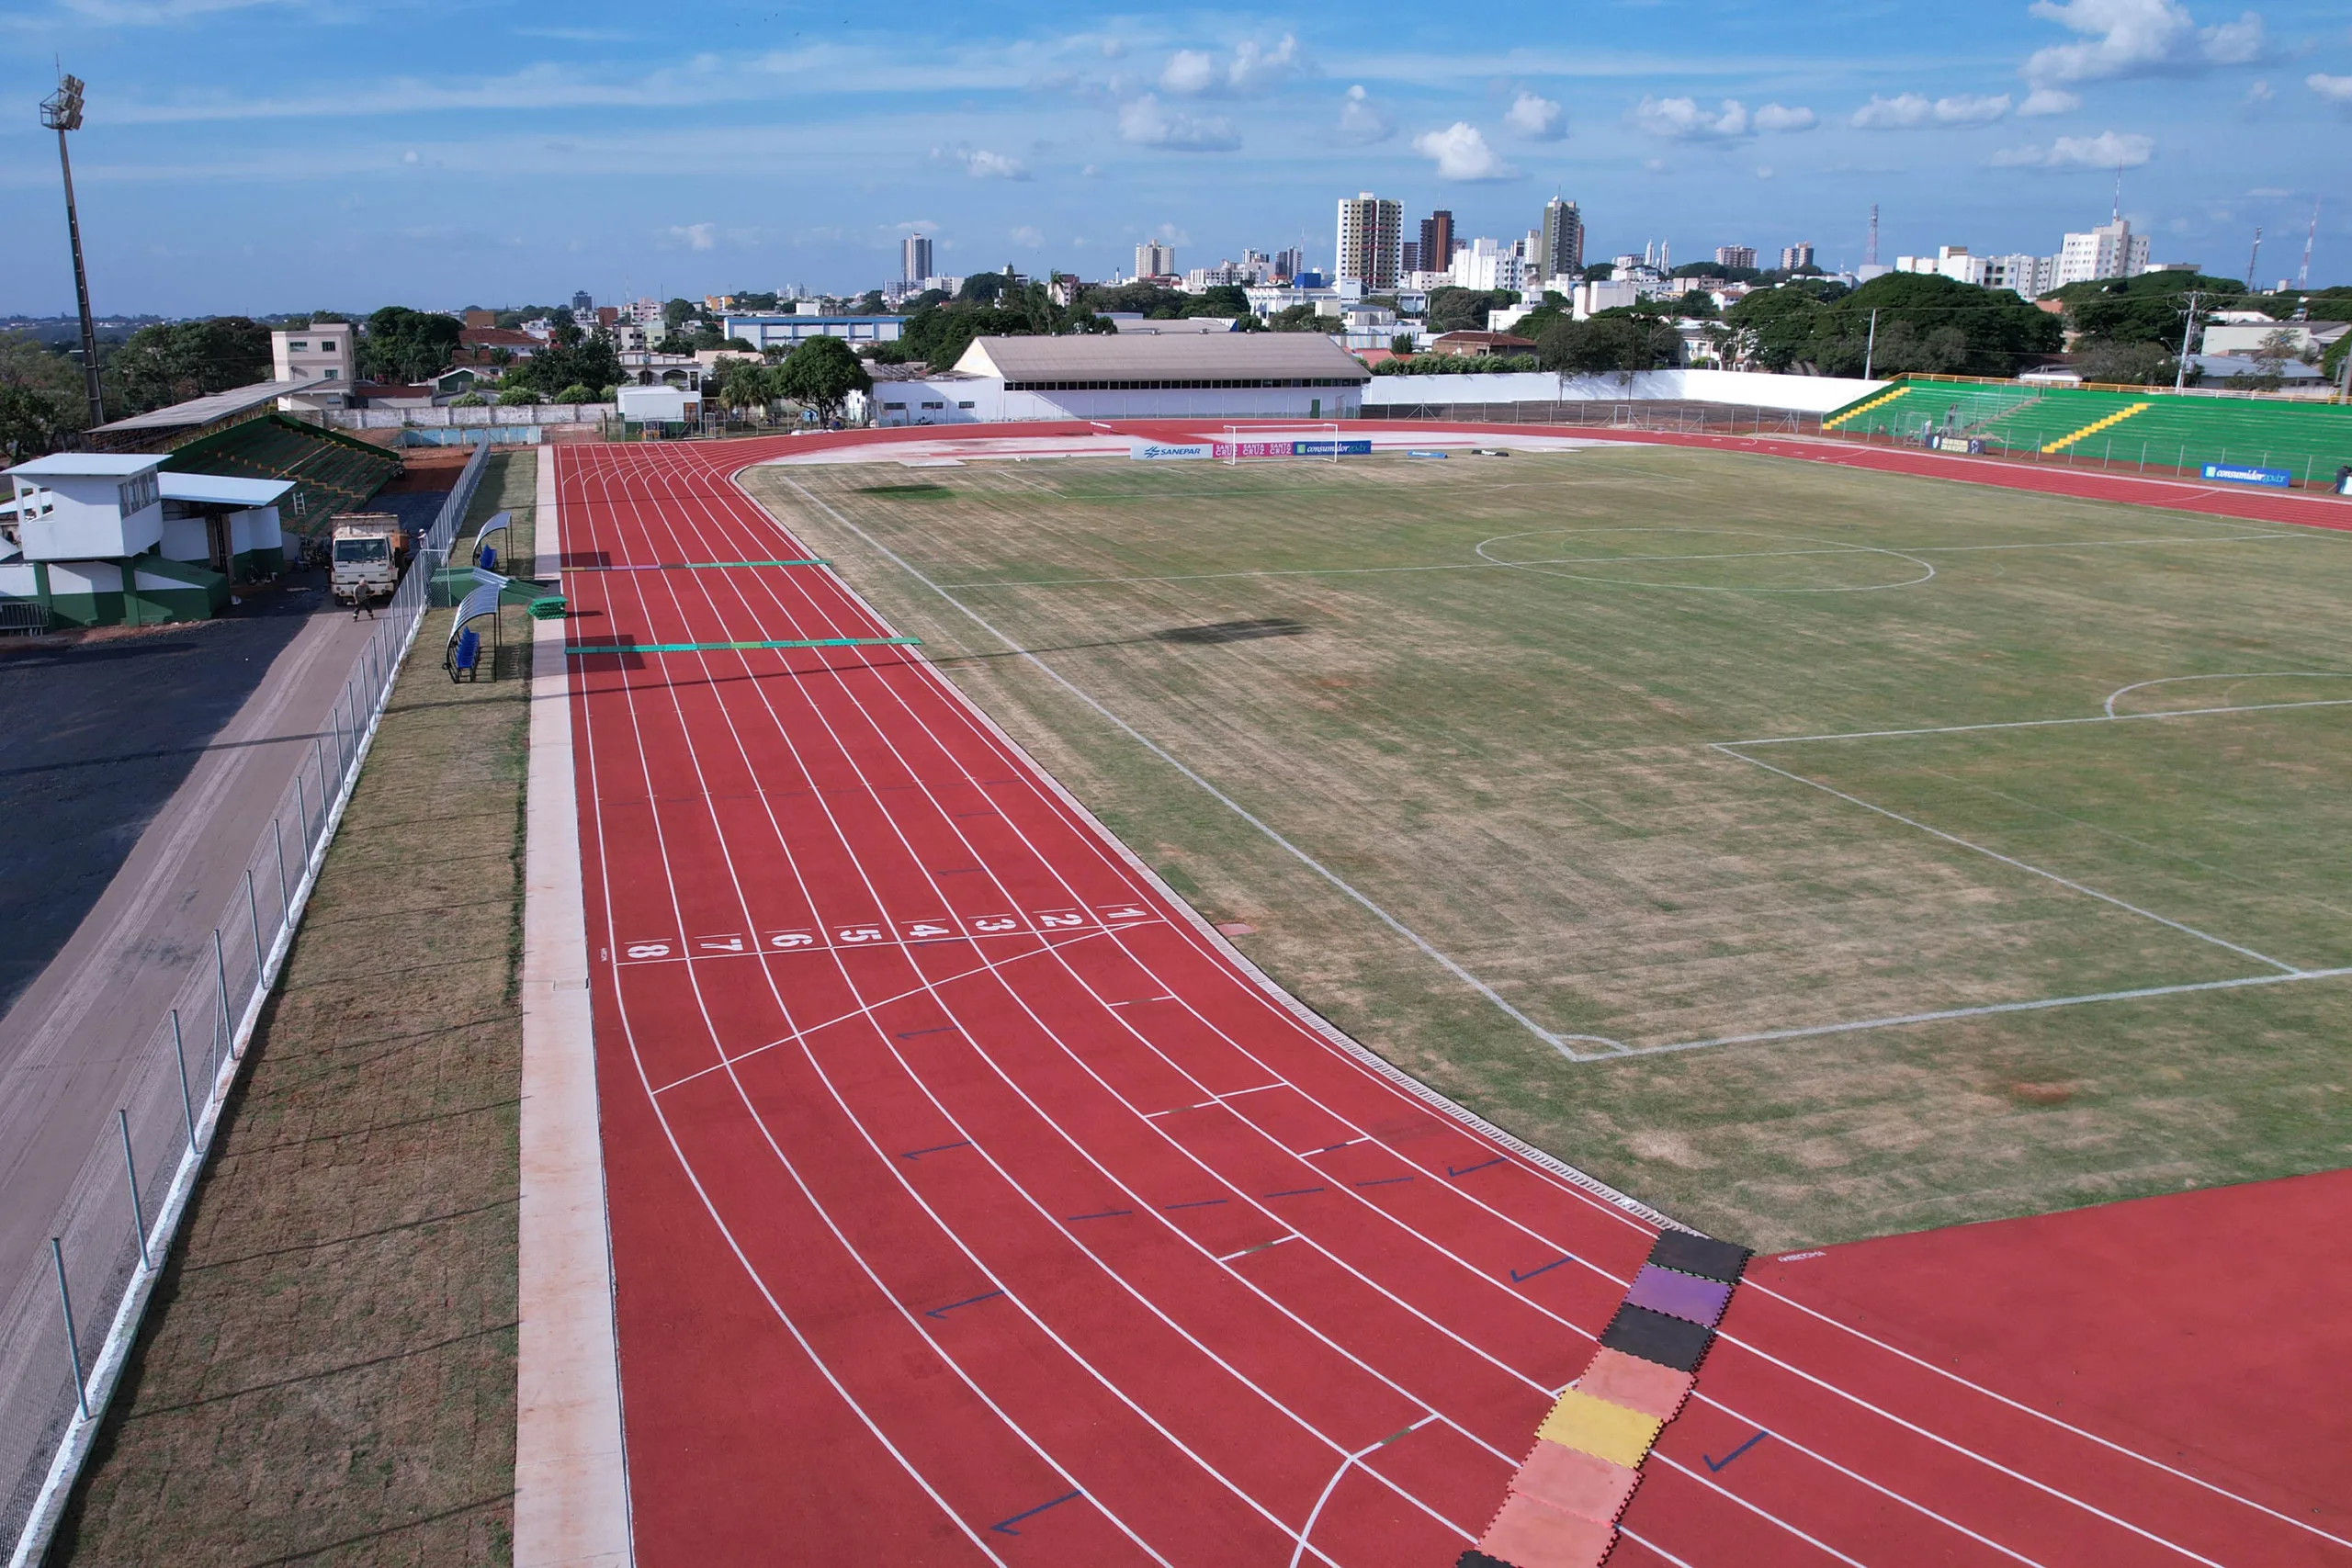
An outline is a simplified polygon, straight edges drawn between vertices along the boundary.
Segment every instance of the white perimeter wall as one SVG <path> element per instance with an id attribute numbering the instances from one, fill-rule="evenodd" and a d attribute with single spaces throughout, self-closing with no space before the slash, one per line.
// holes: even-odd
<path id="1" fill-rule="evenodd" d="M 1876 380 L 1695 369 L 1669 369 L 1623 375 L 1563 376 L 1543 373 L 1375 377 L 1363 394 L 1363 413 L 1373 417 L 1385 406 L 1566 401 L 1684 400 L 1761 407 L 1821 415 L 1892 384 Z"/>
<path id="2" fill-rule="evenodd" d="M 977 377 L 973 379 L 877 382 L 871 395 L 874 423 L 888 426 L 1009 422 L 1169 418 L 1228 419 L 1338 419 L 1356 417 L 1361 394 L 1354 387 L 1033 392 L 1008 392 L 1000 378 Z M 887 402 L 904 402 L 902 411 L 884 408 Z"/>

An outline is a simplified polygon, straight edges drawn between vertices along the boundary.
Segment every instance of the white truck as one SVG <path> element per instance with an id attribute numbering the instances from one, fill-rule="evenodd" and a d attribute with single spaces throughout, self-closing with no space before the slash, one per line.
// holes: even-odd
<path id="1" fill-rule="evenodd" d="M 334 525 L 330 555 L 330 585 L 336 601 L 356 606 L 365 602 L 391 596 L 409 557 L 410 539 L 398 514 L 389 513 L 361 513 L 343 514 Z"/>

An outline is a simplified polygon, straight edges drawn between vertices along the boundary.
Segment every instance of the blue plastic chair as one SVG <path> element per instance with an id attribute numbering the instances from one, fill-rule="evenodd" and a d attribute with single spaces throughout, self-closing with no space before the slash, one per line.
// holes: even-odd
<path id="1" fill-rule="evenodd" d="M 470 681 L 478 679 L 478 667 L 481 643 L 479 634 L 470 628 L 460 633 L 454 653 L 451 669 L 451 678 L 453 682 L 461 678 Z"/>

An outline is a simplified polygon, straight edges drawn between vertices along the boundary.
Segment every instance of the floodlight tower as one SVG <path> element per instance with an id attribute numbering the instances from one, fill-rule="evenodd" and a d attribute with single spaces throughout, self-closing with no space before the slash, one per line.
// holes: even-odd
<path id="1" fill-rule="evenodd" d="M 70 73 L 61 73 L 57 90 L 40 105 L 41 124 L 57 132 L 77 298 L 89 422 L 92 427 L 105 423 L 99 368 L 67 147 L 67 133 L 82 128 L 85 83 Z"/>

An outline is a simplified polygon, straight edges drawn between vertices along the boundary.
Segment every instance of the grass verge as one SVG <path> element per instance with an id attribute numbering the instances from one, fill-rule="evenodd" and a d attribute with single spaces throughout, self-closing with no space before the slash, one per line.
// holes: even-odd
<path id="1" fill-rule="evenodd" d="M 401 675 L 217 1138 L 211 1160 L 49 1560 L 53 1564 L 454 1563 L 510 1562 L 515 1416 L 517 1150 L 521 1032 L 518 1010 L 528 620 L 512 609 L 499 681 L 453 685 L 438 663 L 449 612 L 431 612 Z M 514 555 L 529 562 L 536 465 L 528 452 L 493 457 L 462 533 L 502 508 L 514 513 Z"/>

